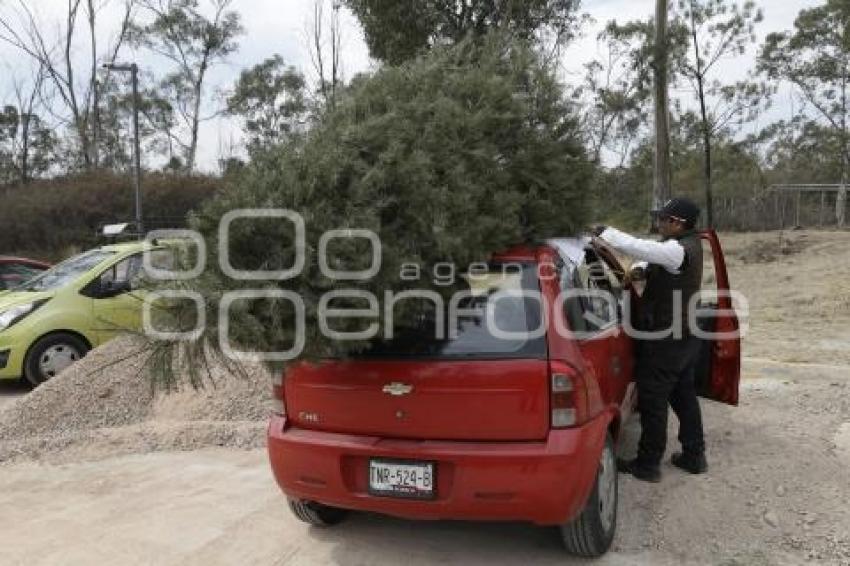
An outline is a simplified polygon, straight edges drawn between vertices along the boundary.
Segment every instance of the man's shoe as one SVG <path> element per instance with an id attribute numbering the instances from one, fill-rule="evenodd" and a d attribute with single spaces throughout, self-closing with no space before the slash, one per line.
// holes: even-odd
<path id="1" fill-rule="evenodd" d="M 702 474 L 707 472 L 708 468 L 707 462 L 704 454 L 694 455 L 679 453 L 674 453 L 671 458 L 671 463 L 677 467 L 692 474 Z"/>
<path id="2" fill-rule="evenodd" d="M 631 474 L 637 479 L 648 482 L 657 483 L 661 481 L 661 474 L 659 466 L 652 466 L 644 464 L 636 459 L 630 460 L 623 460 L 621 459 L 617 461 L 617 467 L 620 472 Z"/>

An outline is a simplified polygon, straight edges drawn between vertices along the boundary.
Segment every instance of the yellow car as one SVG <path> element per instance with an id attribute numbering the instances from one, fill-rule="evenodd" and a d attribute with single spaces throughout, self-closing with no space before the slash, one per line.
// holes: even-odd
<path id="1" fill-rule="evenodd" d="M 0 379 L 17 379 L 24 377 L 35 386 L 44 382 L 84 356 L 91 349 L 109 340 L 122 331 L 141 331 L 143 295 L 140 284 L 142 280 L 142 253 L 165 248 L 147 240 L 99 247 L 72 257 L 10 290 L 0 292 Z"/>

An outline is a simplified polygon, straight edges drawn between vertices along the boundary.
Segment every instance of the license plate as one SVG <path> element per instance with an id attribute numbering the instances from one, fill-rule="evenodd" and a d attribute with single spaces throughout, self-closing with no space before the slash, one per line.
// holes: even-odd
<path id="1" fill-rule="evenodd" d="M 374 495 L 408 498 L 429 499 L 434 498 L 435 468 L 433 463 L 424 462 L 371 459 L 369 463 L 369 491 Z"/>

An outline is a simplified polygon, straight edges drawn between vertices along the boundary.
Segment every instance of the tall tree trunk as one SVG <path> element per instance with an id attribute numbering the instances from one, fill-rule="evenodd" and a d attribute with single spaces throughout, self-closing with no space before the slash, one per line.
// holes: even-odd
<path id="1" fill-rule="evenodd" d="M 671 179 L 669 145 L 669 109 L 667 68 L 668 70 L 667 35 L 667 0 L 656 0 L 655 37 L 653 69 L 654 73 L 655 129 L 655 149 L 653 195 L 652 210 L 657 210 L 671 197 Z"/>
<path id="2" fill-rule="evenodd" d="M 29 145 L 30 113 L 27 111 L 22 113 L 21 125 L 22 141 L 20 160 L 20 183 L 23 185 L 27 184 L 29 180 Z"/>
<path id="3" fill-rule="evenodd" d="M 322 50 L 323 10 L 323 4 L 324 0 L 314 0 L 313 25 L 313 47 L 315 51 L 315 59 L 314 63 L 319 79 L 319 86 L 324 102 L 328 101 L 327 85 L 325 81 L 324 68 L 324 58 Z"/>
<path id="4" fill-rule="evenodd" d="M 836 197 L 836 222 L 838 227 L 843 227 L 845 222 L 847 194 L 848 168 L 850 165 L 848 162 L 848 155 L 850 151 L 850 143 L 848 143 L 848 132 L 847 115 L 848 111 L 847 98 L 848 81 L 847 60 L 845 55 L 842 77 L 842 81 L 841 102 L 842 106 L 841 125 L 841 148 L 842 152 L 841 163 L 841 185 Z"/>
<path id="5" fill-rule="evenodd" d="M 64 40 L 64 59 L 69 105 L 73 117 L 74 127 L 79 138 L 81 154 L 85 169 L 91 168 L 91 144 L 88 132 L 88 120 L 81 109 L 75 90 L 74 68 L 72 58 L 73 39 L 77 13 L 81 0 L 69 1 L 67 19 L 67 27 Z"/>
<path id="6" fill-rule="evenodd" d="M 340 31 L 339 12 L 340 6 L 338 2 L 334 1 L 332 5 L 333 13 L 330 32 L 332 45 L 331 60 L 332 67 L 331 76 L 331 108 L 335 107 L 337 89 L 337 85 L 339 81 L 340 53 Z"/>
<path id="7" fill-rule="evenodd" d="M 707 114 L 703 81 L 703 77 L 698 77 L 698 93 L 701 111 L 702 127 L 702 134 L 704 149 L 704 162 L 703 177 L 706 205 L 706 219 L 708 228 L 714 228 L 714 222 L 712 184 L 712 157 L 711 134 L 710 126 Z"/>
<path id="8" fill-rule="evenodd" d="M 186 169 L 189 174 L 194 173 L 197 152 L 201 106 L 203 91 L 203 83 L 207 66 L 206 55 L 200 66 L 197 80 L 194 86 L 194 95 L 190 144 L 187 159 Z"/>
<path id="9" fill-rule="evenodd" d="M 697 93 L 700 106 L 701 126 L 704 150 L 704 162 L 703 177 L 706 205 L 706 219 L 708 228 L 712 228 L 714 224 L 712 184 L 711 141 L 712 134 L 707 113 L 704 83 L 705 79 L 699 46 L 693 1 L 690 6 L 691 34 L 695 59 L 695 77 L 698 89 Z"/>
<path id="10" fill-rule="evenodd" d="M 195 91 L 195 97 L 192 118 L 190 144 L 187 155 L 186 170 L 190 175 L 194 170 L 198 143 L 200 102 L 200 85 L 197 85 Z"/>
<path id="11" fill-rule="evenodd" d="M 100 141 L 101 121 L 99 103 L 99 83 L 95 78 L 92 82 L 93 95 L 92 96 L 92 112 L 93 116 L 92 125 L 92 161 L 95 168 L 100 166 L 99 156 L 100 150 Z"/>
<path id="12" fill-rule="evenodd" d="M 841 178 L 841 185 L 837 193 L 836 200 L 836 222 L 838 227 L 843 227 L 845 223 L 847 196 L 848 170 L 848 150 L 846 140 L 844 150 L 842 153 Z"/>
<path id="13" fill-rule="evenodd" d="M 92 164 L 96 169 L 99 165 L 99 137 L 101 126 L 100 122 L 99 101 L 99 87 L 97 79 L 97 69 L 98 71 L 97 58 L 96 25 L 96 14 L 93 0 L 88 0 L 88 19 L 90 32 L 91 62 L 91 71 L 90 84 L 92 100 L 92 123 L 91 127 L 92 135 L 91 152 Z"/>

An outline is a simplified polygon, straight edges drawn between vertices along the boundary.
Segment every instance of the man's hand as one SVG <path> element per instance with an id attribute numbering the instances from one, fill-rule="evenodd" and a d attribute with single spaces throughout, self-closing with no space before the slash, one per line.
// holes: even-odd
<path id="1" fill-rule="evenodd" d="M 646 271 L 645 267 L 641 266 L 635 266 L 630 269 L 628 276 L 628 281 L 642 281 L 646 279 Z"/>
<path id="2" fill-rule="evenodd" d="M 599 237 L 608 227 L 604 225 L 593 225 L 589 227 L 588 226 L 587 230 L 591 235 L 595 237 Z"/>
<path id="3" fill-rule="evenodd" d="M 623 271 L 613 249 L 608 244 L 606 241 L 599 237 L 593 236 L 589 242 L 597 254 L 612 270 L 614 272 L 618 279 L 622 280 L 626 275 Z"/>

